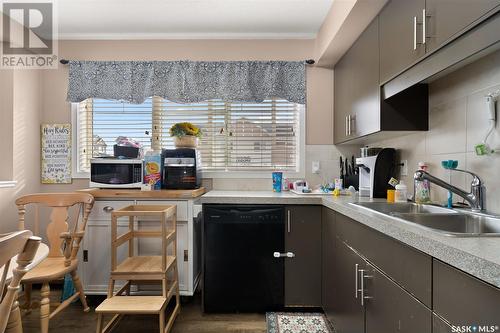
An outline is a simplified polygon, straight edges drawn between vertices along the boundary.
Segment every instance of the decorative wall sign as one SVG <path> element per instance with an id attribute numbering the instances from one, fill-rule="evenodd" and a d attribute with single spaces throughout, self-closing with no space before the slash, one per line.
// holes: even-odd
<path id="1" fill-rule="evenodd" d="M 72 182 L 71 171 L 71 124 L 41 124 L 41 182 L 44 184 L 53 184 L 70 183 Z"/>

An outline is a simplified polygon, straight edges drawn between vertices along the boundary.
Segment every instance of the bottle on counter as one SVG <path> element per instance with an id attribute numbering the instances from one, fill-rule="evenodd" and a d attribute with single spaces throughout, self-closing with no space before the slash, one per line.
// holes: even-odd
<path id="1" fill-rule="evenodd" d="M 402 180 L 400 183 L 395 186 L 395 202 L 407 202 L 407 187 Z"/>
<path id="2" fill-rule="evenodd" d="M 430 182 L 427 180 L 415 180 L 414 187 L 415 185 L 415 197 L 414 199 L 416 203 L 426 203 L 430 202 Z M 423 171 L 427 171 L 428 170 L 428 166 L 424 161 L 423 163 L 422 161 L 418 163 L 418 169 Z"/>

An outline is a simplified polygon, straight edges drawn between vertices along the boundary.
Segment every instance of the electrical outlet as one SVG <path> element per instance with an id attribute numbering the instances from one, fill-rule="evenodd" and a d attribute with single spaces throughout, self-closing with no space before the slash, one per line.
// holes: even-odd
<path id="1" fill-rule="evenodd" d="M 312 173 L 317 174 L 319 174 L 320 170 L 320 162 L 318 161 L 312 161 Z"/>
<path id="2" fill-rule="evenodd" d="M 408 174 L 408 162 L 407 160 L 403 160 L 401 161 L 400 170 L 400 175 L 403 176 L 407 176 Z"/>

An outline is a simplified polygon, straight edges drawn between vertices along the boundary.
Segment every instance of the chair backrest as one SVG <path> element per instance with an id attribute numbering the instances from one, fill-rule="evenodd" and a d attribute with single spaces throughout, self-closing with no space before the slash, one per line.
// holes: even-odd
<path id="1" fill-rule="evenodd" d="M 46 229 L 46 234 L 49 244 L 49 257 L 63 257 L 63 252 L 62 247 L 64 240 L 61 235 L 68 232 L 72 235 L 71 247 L 71 258 L 76 257 L 81 239 L 85 231 L 88 218 L 94 202 L 94 199 L 92 195 L 85 193 L 71 192 L 73 193 L 46 193 L 32 194 L 21 197 L 16 200 L 16 204 L 18 208 L 19 220 L 18 230 L 25 230 L 25 222 L 26 206 L 31 205 L 35 205 L 34 230 L 35 235 L 39 235 L 39 224 L 40 226 L 39 207 L 43 206 L 51 208 L 50 220 Z M 72 217 L 73 225 L 70 230 L 68 223 L 70 219 L 70 208 L 74 206 L 78 206 L 77 213 Z M 81 237 L 74 237 L 79 234 Z M 72 250 L 76 246 L 75 251 Z M 74 238 L 77 241 L 73 242 Z"/>
<path id="2" fill-rule="evenodd" d="M 27 271 L 26 266 L 31 263 L 35 255 L 41 240 L 39 237 L 32 236 L 32 232 L 28 230 L 24 230 L 8 234 L 0 235 L 0 268 L 3 267 L 3 270 L 0 282 L 0 332 L 4 332 L 7 325 L 12 306 L 16 299 L 20 281 Z M 12 277 L 6 292 L 4 293 L 5 285 L 9 268 L 11 264 L 11 259 L 17 255 L 17 267 L 12 270 Z"/>

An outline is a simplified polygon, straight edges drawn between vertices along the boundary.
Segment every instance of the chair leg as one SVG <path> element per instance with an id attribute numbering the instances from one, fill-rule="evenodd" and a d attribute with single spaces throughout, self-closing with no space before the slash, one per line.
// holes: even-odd
<path id="1" fill-rule="evenodd" d="M 6 328 L 5 329 L 5 333 L 21 333 L 23 332 L 21 319 L 21 315 L 20 311 L 19 304 L 16 297 L 12 306 L 9 316 Z"/>
<path id="2" fill-rule="evenodd" d="M 75 288 L 79 293 L 79 297 L 83 307 L 84 312 L 89 312 L 90 308 L 88 306 L 81 281 L 78 275 L 76 270 L 75 270 L 71 272 L 72 279 L 75 287 Z"/>
<path id="3" fill-rule="evenodd" d="M 102 333 L 103 319 L 103 315 L 99 313 L 97 317 L 97 322 L 96 333 Z"/>
<path id="4" fill-rule="evenodd" d="M 41 289 L 41 293 L 40 312 L 41 328 L 41 332 L 44 333 L 48 333 L 49 327 L 50 304 L 50 298 L 49 300 L 50 292 L 50 287 L 48 282 L 44 282 Z"/>
<path id="5" fill-rule="evenodd" d="M 26 313 L 30 313 L 32 308 L 31 296 L 32 294 L 32 284 L 30 283 L 25 283 L 24 286 L 24 304 L 20 305 L 22 306 L 20 307 L 26 311 Z"/>
<path id="6" fill-rule="evenodd" d="M 159 331 L 160 333 L 164 333 L 165 329 L 165 313 L 166 309 L 164 308 L 160 310 L 159 317 Z"/>

